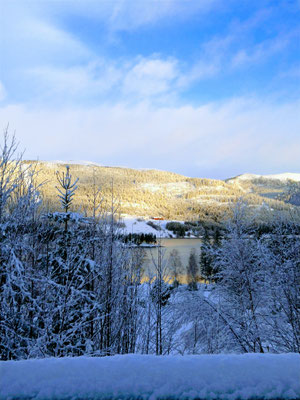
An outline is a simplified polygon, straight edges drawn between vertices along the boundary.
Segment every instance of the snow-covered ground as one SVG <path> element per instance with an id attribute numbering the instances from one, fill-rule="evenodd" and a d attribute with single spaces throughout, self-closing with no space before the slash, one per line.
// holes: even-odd
<path id="1" fill-rule="evenodd" d="M 76 358 L 56 358 L 33 360 L 0 362 L 0 399 L 82 399 L 177 399 L 300 399 L 300 354 L 246 354 L 244 355 L 212 355 L 190 356 L 162 356 L 128 355 L 99 358 L 80 357 Z"/>
<path id="2" fill-rule="evenodd" d="M 165 220 L 157 220 L 149 219 L 142 217 L 125 215 L 120 219 L 125 225 L 124 229 L 126 233 L 141 233 L 148 234 L 150 233 L 156 235 L 157 237 L 168 238 L 174 236 L 172 232 L 166 229 L 166 224 L 171 221 Z M 152 221 L 155 225 L 159 226 L 161 230 L 155 229 L 146 223 Z M 177 221 L 180 222 L 184 221 Z"/>
<path id="3" fill-rule="evenodd" d="M 141 185 L 143 189 L 145 189 L 151 192 L 166 192 L 173 193 L 178 195 L 183 194 L 194 189 L 194 185 L 191 183 L 183 181 L 184 182 L 180 182 L 160 183 L 162 184 L 154 183 L 145 183 Z"/>

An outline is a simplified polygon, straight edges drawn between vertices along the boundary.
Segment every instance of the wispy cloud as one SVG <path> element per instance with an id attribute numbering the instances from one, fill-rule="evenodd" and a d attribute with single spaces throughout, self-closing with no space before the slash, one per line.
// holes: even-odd
<path id="1" fill-rule="evenodd" d="M 238 50 L 236 54 L 232 58 L 231 64 L 233 68 L 244 66 L 248 67 L 254 64 L 261 63 L 265 62 L 272 56 L 277 53 L 278 53 L 288 46 L 290 40 L 286 37 L 277 37 L 270 40 L 266 40 L 260 43 L 248 48 Z"/>
<path id="2" fill-rule="evenodd" d="M 199 73 L 186 74 L 193 78 L 197 80 L 230 72 L 238 68 L 250 68 L 265 63 L 273 56 L 279 54 L 295 42 L 300 33 L 300 27 L 292 26 L 288 29 L 282 32 L 281 29 L 270 30 L 266 38 L 261 39 L 258 41 L 256 37 L 256 29 L 262 24 L 269 25 L 273 10 L 270 8 L 264 8 L 245 20 L 236 20 L 228 25 L 226 33 L 222 35 L 216 35 L 205 42 L 201 44 L 201 57 L 192 68 L 192 72 L 199 70 Z"/>
<path id="3" fill-rule="evenodd" d="M 72 14 L 99 20 L 111 30 L 116 31 L 122 31 L 127 30 L 131 31 L 146 25 L 152 24 L 170 18 L 174 18 L 185 19 L 199 12 L 204 13 L 216 8 L 220 0 L 128 0 L 102 1 L 96 2 L 93 0 L 78 0 L 72 4 Z M 70 4 L 67 0 L 57 5 L 61 13 L 68 13 Z"/>
<path id="4" fill-rule="evenodd" d="M 116 68 L 113 64 L 107 64 L 102 61 L 97 61 L 89 63 L 85 65 L 61 68 L 55 67 L 38 67 L 28 70 L 27 73 L 31 80 L 36 86 L 42 97 L 37 100 L 40 101 L 46 99 L 50 100 L 59 96 L 58 103 L 70 100 L 74 103 L 81 97 L 86 98 L 87 95 L 92 98 L 96 95 L 102 95 L 108 92 L 120 79 L 121 75 L 121 71 Z"/>
<path id="5" fill-rule="evenodd" d="M 1 54 L 6 54 L 2 62 L 12 64 L 16 67 L 31 65 L 36 63 L 43 64 L 50 63 L 54 61 L 58 63 L 70 63 L 80 59 L 86 59 L 91 55 L 86 45 L 82 43 L 69 32 L 57 26 L 52 19 L 40 17 L 35 8 L 36 2 L 30 2 L 31 7 L 26 7 L 27 2 L 12 1 L 0 5 L 3 7 L 1 18 L 2 39 L 0 43 Z"/>

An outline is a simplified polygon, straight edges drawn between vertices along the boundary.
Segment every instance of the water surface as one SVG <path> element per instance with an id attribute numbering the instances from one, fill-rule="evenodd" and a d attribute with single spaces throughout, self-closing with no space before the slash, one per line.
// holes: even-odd
<path id="1" fill-rule="evenodd" d="M 178 252 L 181 260 L 182 266 L 182 271 L 179 273 L 184 277 L 186 273 L 186 268 L 188 264 L 189 255 L 192 249 L 195 249 L 197 260 L 198 262 L 200 257 L 200 253 L 201 239 L 197 238 L 177 239 L 171 239 L 167 238 L 165 239 L 161 239 L 162 251 L 162 265 L 166 267 L 168 266 L 169 256 L 173 249 L 176 249 Z M 158 248 L 146 248 L 146 256 L 144 266 L 145 271 L 149 270 L 153 272 L 155 269 L 154 263 L 157 263 L 158 257 Z"/>

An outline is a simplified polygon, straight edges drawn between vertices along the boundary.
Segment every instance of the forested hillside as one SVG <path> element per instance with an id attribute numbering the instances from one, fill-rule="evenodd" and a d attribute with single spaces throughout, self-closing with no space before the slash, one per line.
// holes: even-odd
<path id="1" fill-rule="evenodd" d="M 118 204 L 118 211 L 123 214 L 136 215 L 147 217 L 158 216 L 165 219 L 182 220 L 200 220 L 216 222 L 223 218 L 225 212 L 228 208 L 229 204 L 242 197 L 250 205 L 257 206 L 266 205 L 274 209 L 288 209 L 289 207 L 284 201 L 288 192 L 289 182 L 271 181 L 271 188 L 268 180 L 253 181 L 234 179 L 227 181 L 199 178 L 190 178 L 174 173 L 156 170 L 143 170 L 115 167 L 107 167 L 94 165 L 70 164 L 72 175 L 79 178 L 78 188 L 73 205 L 73 210 L 78 210 L 87 215 L 91 215 L 91 203 L 89 199 L 94 187 L 100 187 L 104 206 L 110 203 L 113 189 L 114 197 Z M 66 163 L 26 161 L 25 163 L 34 165 L 39 172 L 38 181 L 43 183 L 40 191 L 49 210 L 53 211 L 57 209 L 56 192 L 55 186 L 57 185 L 56 175 L 57 171 L 61 172 L 65 169 Z"/>

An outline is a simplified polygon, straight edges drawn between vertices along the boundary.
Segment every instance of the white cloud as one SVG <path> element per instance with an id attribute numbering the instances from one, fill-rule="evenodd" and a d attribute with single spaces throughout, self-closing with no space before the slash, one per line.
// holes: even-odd
<path id="1" fill-rule="evenodd" d="M 171 89 L 172 82 L 178 77 L 179 73 L 176 60 L 164 60 L 157 58 L 141 58 L 127 73 L 123 81 L 123 92 L 126 94 L 134 94 L 138 96 L 151 96 L 169 92 Z"/>
<path id="2" fill-rule="evenodd" d="M 5 127 L 9 121 L 11 128 L 16 129 L 18 138 L 27 150 L 26 157 L 31 158 L 38 157 L 42 159 L 87 159 L 107 165 L 127 165 L 133 167 L 149 167 L 173 170 L 195 176 L 212 176 L 212 170 L 215 176 L 224 177 L 245 172 L 266 173 L 291 171 L 299 172 L 300 132 L 299 102 L 284 104 L 265 103 L 254 99 L 237 99 L 222 104 L 214 103 L 198 107 L 185 106 L 154 109 L 143 103 L 130 107 L 123 104 L 112 106 L 104 106 L 87 109 L 63 109 L 59 110 L 41 109 L 28 109 L 22 106 L 10 106 L 0 108 L 0 126 Z"/>
<path id="3" fill-rule="evenodd" d="M 46 99 L 56 103 L 63 103 L 65 102 L 75 104 L 80 99 L 93 99 L 97 98 L 103 100 L 104 95 L 135 102 L 141 99 L 145 100 L 149 98 L 161 98 L 161 96 L 168 95 L 178 88 L 178 81 L 182 76 L 179 70 L 177 60 L 173 59 L 161 59 L 156 54 L 147 58 L 140 57 L 124 63 L 113 60 L 106 60 L 97 58 L 93 61 L 83 65 L 63 68 L 48 66 L 37 67 L 28 70 L 27 74 L 32 83 L 40 95 L 34 99 L 36 103 Z"/>

